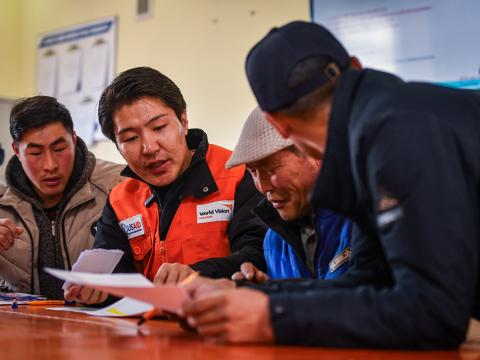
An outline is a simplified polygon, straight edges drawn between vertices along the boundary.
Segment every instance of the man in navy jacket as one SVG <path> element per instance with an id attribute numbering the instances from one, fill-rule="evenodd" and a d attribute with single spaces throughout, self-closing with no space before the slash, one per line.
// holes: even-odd
<path id="1" fill-rule="evenodd" d="M 240 289 L 209 293 L 206 286 L 191 288 L 194 299 L 182 309 L 199 331 L 207 336 L 234 342 L 250 341 L 323 346 L 437 349 L 457 347 L 464 339 L 469 319 L 480 315 L 479 269 L 480 235 L 480 97 L 475 93 L 420 83 L 407 83 L 392 75 L 368 69 L 362 71 L 357 60 L 351 58 L 339 42 L 323 26 L 304 22 L 294 22 L 273 30 L 250 51 L 246 65 L 249 81 L 258 102 L 268 119 L 284 137 L 290 138 L 307 153 L 324 160 L 312 199 L 316 206 L 331 208 L 352 218 L 358 227 L 352 240 L 352 265 L 343 278 L 331 281 L 284 282 L 259 291 Z M 223 319 L 211 313 L 222 314 Z"/>

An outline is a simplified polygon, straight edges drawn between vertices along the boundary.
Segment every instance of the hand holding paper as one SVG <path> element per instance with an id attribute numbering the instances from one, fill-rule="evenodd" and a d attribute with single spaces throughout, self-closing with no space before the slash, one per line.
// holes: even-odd
<path id="1" fill-rule="evenodd" d="M 72 267 L 72 272 L 79 272 L 100 273 L 111 274 L 117 265 L 124 253 L 123 251 L 119 250 L 95 249 L 87 249 L 82 252 Z M 67 281 L 64 284 L 62 288 L 67 289 L 70 287 L 71 283 Z"/>
<path id="2" fill-rule="evenodd" d="M 87 249 L 82 252 L 77 260 L 72 267 L 72 271 L 77 272 L 106 273 L 111 274 L 123 255 L 124 252 L 120 250 L 96 249 Z M 67 280 L 63 285 L 65 301 L 74 301 L 85 304 L 95 304 L 104 302 L 108 296 L 106 293 L 88 288 L 83 288 L 80 286 L 76 286 Z"/>
<path id="3" fill-rule="evenodd" d="M 184 288 L 176 286 L 160 286 L 154 287 L 153 283 L 140 274 L 99 274 L 76 272 L 72 272 L 49 268 L 45 268 L 45 271 L 58 278 L 106 292 L 118 296 L 125 296 L 151 304 L 157 309 L 171 312 L 175 312 L 190 298 Z"/>

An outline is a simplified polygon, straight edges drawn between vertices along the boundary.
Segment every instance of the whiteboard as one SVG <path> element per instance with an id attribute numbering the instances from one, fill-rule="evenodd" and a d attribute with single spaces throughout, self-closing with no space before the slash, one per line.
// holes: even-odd
<path id="1" fill-rule="evenodd" d="M 95 141 L 104 139 L 98 123 L 97 108 L 100 95 L 105 88 L 113 79 L 115 72 L 116 52 L 117 17 L 111 17 L 90 22 L 43 34 L 39 38 L 37 48 L 37 93 L 55 97 L 68 108 L 72 116 L 76 133 L 83 139 L 88 146 L 92 145 Z"/>
<path id="2" fill-rule="evenodd" d="M 311 0 L 312 20 L 325 26 L 340 39 L 351 55 L 356 55 L 365 67 L 375 68 L 394 73 L 407 80 L 416 80 L 433 82 L 455 87 L 480 89 L 480 49 L 478 20 L 480 12 L 480 1 L 475 0 L 343 0 Z"/>

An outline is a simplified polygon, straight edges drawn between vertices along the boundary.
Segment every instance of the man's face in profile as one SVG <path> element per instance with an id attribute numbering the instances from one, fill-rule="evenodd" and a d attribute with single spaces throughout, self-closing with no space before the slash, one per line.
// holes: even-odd
<path id="1" fill-rule="evenodd" d="M 298 150 L 283 149 L 261 160 L 247 164 L 247 168 L 252 175 L 256 188 L 265 195 L 267 199 L 278 212 L 282 219 L 289 221 L 296 220 L 306 215 L 310 210 L 308 197 L 320 167 L 320 162 L 312 158 L 299 153 Z"/>

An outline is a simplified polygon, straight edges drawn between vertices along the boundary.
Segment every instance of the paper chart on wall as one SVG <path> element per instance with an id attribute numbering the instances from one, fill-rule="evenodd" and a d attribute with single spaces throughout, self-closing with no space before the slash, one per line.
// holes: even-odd
<path id="1" fill-rule="evenodd" d="M 89 148 L 94 142 L 94 135 L 95 125 L 97 122 L 97 102 L 96 95 L 86 95 L 82 93 L 72 93 L 74 94 L 65 95 L 62 99 L 63 104 L 69 109 L 73 120 L 75 118 L 74 125 L 76 133 L 85 143 Z"/>
<path id="2" fill-rule="evenodd" d="M 37 77 L 37 85 L 39 94 L 47 96 L 55 96 L 57 91 L 57 83 L 58 61 L 58 57 L 55 51 L 50 49 L 45 51 L 39 59 Z"/>
<path id="3" fill-rule="evenodd" d="M 69 50 L 65 53 L 61 55 L 60 59 L 59 74 L 59 84 L 58 93 L 59 97 L 68 95 L 73 94 L 79 91 L 81 86 L 81 73 L 80 73 L 82 57 L 82 49 L 76 45 L 72 45 Z"/>
<path id="4" fill-rule="evenodd" d="M 88 92 L 92 90 L 103 90 L 108 84 L 109 73 L 108 64 L 109 64 L 108 57 L 109 56 L 108 49 L 108 45 L 106 41 L 100 38 L 93 45 L 86 48 L 85 53 L 82 75 L 83 89 Z"/>
<path id="5" fill-rule="evenodd" d="M 75 131 L 86 143 L 88 147 L 98 141 L 106 139 L 101 132 L 98 125 L 97 105 L 101 93 L 113 78 L 115 73 L 116 51 L 116 36 L 118 24 L 118 19 L 114 16 L 67 27 L 41 35 L 38 42 L 37 51 L 37 89 L 40 94 L 56 97 L 60 103 L 65 104 L 71 113 Z"/>

